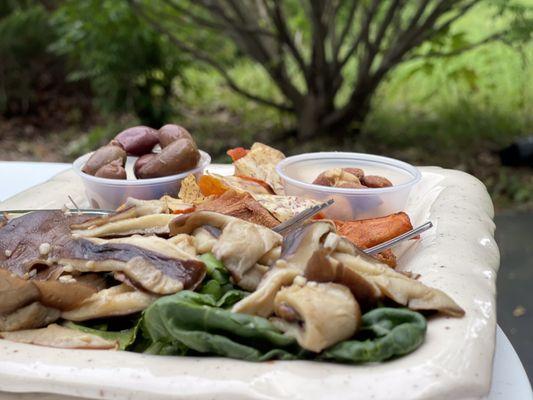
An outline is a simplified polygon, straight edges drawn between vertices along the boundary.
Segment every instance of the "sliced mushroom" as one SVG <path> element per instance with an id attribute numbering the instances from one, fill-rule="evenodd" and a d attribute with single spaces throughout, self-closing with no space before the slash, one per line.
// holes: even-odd
<path id="1" fill-rule="evenodd" d="M 175 216 L 173 220 L 169 226 L 170 230 L 170 236 L 173 236 L 184 233 L 188 234 L 192 234 L 195 229 L 207 225 L 215 227 L 219 229 L 223 229 L 227 223 L 235 218 L 223 215 L 219 213 L 207 211 L 198 211 L 192 213 Z"/>
<path id="2" fill-rule="evenodd" d="M 203 263 L 189 258 L 183 259 L 168 257 L 150 250 L 129 244 L 108 242 L 101 244 L 96 244 L 84 238 L 71 242 L 69 247 L 63 249 L 59 263 L 79 272 L 122 272 L 131 280 L 148 291 L 158 294 L 171 294 L 184 289 L 194 289 L 202 280 L 205 275 L 205 267 Z"/>
<path id="3" fill-rule="evenodd" d="M 57 348 L 76 349 L 101 349 L 105 350 L 116 349 L 118 345 L 117 341 L 104 339 L 98 336 L 71 329 L 66 328 L 56 324 L 51 324 L 45 328 L 39 329 L 31 329 L 14 332 L 0 332 L 0 337 L 15 342 L 44 346 Z"/>
<path id="4" fill-rule="evenodd" d="M 84 230 L 91 229 L 115 222 L 133 218 L 140 216 L 137 209 L 134 207 L 128 207 L 118 211 L 116 214 L 110 214 L 98 217 L 90 218 L 82 223 L 71 224 L 70 227 L 73 230 Z"/>
<path id="5" fill-rule="evenodd" d="M 156 236 L 148 236 L 135 235 L 127 237 L 110 239 L 93 238 L 87 239 L 96 244 L 103 244 L 107 243 L 114 244 L 127 244 L 143 248 L 170 258 L 183 259 L 197 259 L 196 257 L 188 252 L 184 251 L 174 243 L 172 241 Z"/>
<path id="6" fill-rule="evenodd" d="M 308 280 L 318 282 L 334 282 L 346 286 L 352 293 L 360 304 L 367 307 L 373 305 L 381 296 L 381 290 L 374 284 L 366 279 L 353 269 L 346 267 L 336 259 L 330 256 L 330 251 L 326 249 L 322 249 L 315 252 L 307 265 L 305 272 L 305 276 Z"/>
<path id="7" fill-rule="evenodd" d="M 58 319 L 60 315 L 60 311 L 43 305 L 38 302 L 34 302 L 21 308 L 10 314 L 6 315 L 0 315 L 0 331 L 15 331 L 25 329 L 39 328 L 47 325 Z"/>
<path id="8" fill-rule="evenodd" d="M 233 277 L 237 284 L 250 269 L 267 253 L 281 244 L 282 236 L 269 229 L 237 219 L 233 219 L 223 228 L 222 233 L 212 250 L 216 258 L 222 261 Z"/>
<path id="9" fill-rule="evenodd" d="M 141 311 L 148 307 L 154 301 L 159 297 L 133 289 L 124 283 L 111 288 L 102 290 L 84 301 L 79 307 L 73 310 L 64 312 L 60 315 L 64 319 L 74 321 L 83 321 L 98 318 L 126 315 Z"/>
<path id="10" fill-rule="evenodd" d="M 345 269 L 349 269 L 363 278 L 375 289 L 379 289 L 380 294 L 380 298 L 386 297 L 413 310 L 436 310 L 451 316 L 458 317 L 464 315 L 464 310 L 458 305 L 446 294 L 438 289 L 432 288 L 425 285 L 419 281 L 411 278 L 388 267 L 387 265 L 364 253 L 345 238 L 340 238 L 336 251 L 331 254 L 331 257 L 341 263 Z"/>
<path id="11" fill-rule="evenodd" d="M 241 300 L 233 306 L 232 311 L 238 313 L 242 313 L 264 317 L 270 316 L 274 310 L 274 300 L 276 295 L 283 286 L 291 285 L 294 280 L 300 273 L 298 270 L 289 267 L 283 259 L 276 263 L 276 266 L 263 276 L 256 290 L 248 296 Z"/>
<path id="12" fill-rule="evenodd" d="M 309 261 L 313 254 L 323 246 L 323 238 L 335 228 L 330 222 L 320 221 L 321 222 L 310 223 L 296 229 L 284 237 L 281 250 L 281 258 L 277 261 L 269 272 L 264 275 L 256 290 L 248 296 L 234 305 L 233 311 L 266 317 L 272 314 L 274 307 L 274 299 L 278 291 L 284 286 L 292 284 L 295 277 L 303 274 Z"/>
<path id="13" fill-rule="evenodd" d="M 70 282 L 65 282 L 52 280 L 48 281 L 34 280 L 25 280 L 14 275 L 5 270 L 0 270 L 0 314 L 8 314 L 32 302 L 37 301 L 46 306 L 61 310 L 67 310 L 75 307 L 82 302 L 85 298 L 89 297 L 97 291 L 94 287 L 88 284 L 79 282 L 72 278 Z"/>
<path id="14" fill-rule="evenodd" d="M 172 219 L 170 215 L 160 218 L 156 217 L 162 214 L 171 214 L 175 212 L 182 212 L 191 209 L 192 205 L 185 203 L 178 199 L 173 198 L 169 196 L 164 196 L 157 200 L 142 200 L 130 198 L 123 205 L 117 209 L 117 213 L 89 219 L 83 223 L 70 225 L 73 231 L 83 236 L 107 236 L 112 235 L 115 229 L 116 235 L 124 236 L 129 234 L 128 228 L 132 233 L 144 233 L 144 230 L 150 229 L 150 224 L 153 223 L 153 228 L 160 228 L 159 219 Z M 157 216 L 150 219 L 149 216 Z M 159 233 L 154 230 L 154 234 Z M 138 226 L 131 226 L 137 224 Z M 161 233 L 168 233 L 164 231 Z"/>
<path id="15" fill-rule="evenodd" d="M 169 224 L 176 217 L 171 214 L 150 214 L 133 218 L 123 219 L 106 223 L 102 225 L 86 229 L 73 230 L 72 232 L 75 237 L 99 237 L 122 236 L 127 236 L 135 234 L 154 235 L 161 235 L 169 233 Z"/>
<path id="16" fill-rule="evenodd" d="M 256 290 L 264 275 L 269 271 L 269 267 L 264 265 L 258 264 L 254 264 L 256 265 L 247 271 L 239 282 L 239 286 L 243 289 L 252 292 Z"/>
<path id="17" fill-rule="evenodd" d="M 8 314 L 39 299 L 40 293 L 36 286 L 31 282 L 18 277 L 5 270 L 0 269 L 0 315 L 4 314 Z"/>
<path id="18" fill-rule="evenodd" d="M 361 324 L 361 312 L 358 304 L 351 293 L 345 286 L 332 283 L 324 283 L 308 282 L 302 285 L 294 284 L 289 287 L 283 288 L 277 293 L 274 302 L 274 311 L 279 318 L 272 318 L 273 322 L 288 335 L 295 337 L 301 347 L 315 352 L 319 352 L 332 345 L 353 336 Z"/>
<path id="19" fill-rule="evenodd" d="M 177 217 L 170 225 L 170 234 L 192 233 L 198 228 L 207 225 L 220 229 L 221 233 L 211 250 L 217 259 L 223 262 L 237 284 L 252 267 L 266 254 L 281 244 L 282 236 L 265 227 L 251 223 L 229 216 L 207 211 L 199 211 Z"/>
<path id="20" fill-rule="evenodd" d="M 65 283 L 58 281 L 43 281 L 35 280 L 32 282 L 38 289 L 40 293 L 39 300 L 43 305 L 61 310 L 69 310 L 76 307 L 87 298 L 88 298 L 98 291 L 89 285 L 80 283 L 73 279 L 71 280 L 73 281 Z"/>
<path id="21" fill-rule="evenodd" d="M 323 247 L 323 243 L 326 236 L 331 232 L 335 232 L 335 227 L 330 221 L 320 221 L 306 224 L 299 228 L 294 230 L 284 237 L 282 247 L 281 258 L 287 261 L 292 267 L 297 269 L 303 273 L 309 261 L 315 252 Z"/>
<path id="22" fill-rule="evenodd" d="M 46 279 L 51 279 L 57 276 L 57 267 L 54 263 L 57 253 L 69 243 L 72 239 L 69 228 L 71 224 L 80 223 L 88 219 L 87 216 L 68 215 L 60 211 L 37 211 L 12 219 L 4 226 L 0 228 L 0 264 L 2 268 L 20 277 Z"/>
<path id="23" fill-rule="evenodd" d="M 122 207 L 127 208 L 134 207 L 138 216 L 152 214 L 185 212 L 191 209 L 193 205 L 176 198 L 166 195 L 165 195 L 159 199 L 149 200 L 143 200 L 132 198 L 128 198 L 126 202 Z"/>
<path id="24" fill-rule="evenodd" d="M 173 245 L 182 252 L 188 255 L 191 259 L 196 259 L 198 253 L 200 253 L 195 247 L 196 242 L 193 236 L 185 234 L 179 234 L 166 240 Z"/>
<path id="25" fill-rule="evenodd" d="M 220 230 L 218 237 L 215 237 L 210 230 L 206 229 L 207 225 L 197 228 L 193 231 L 192 235 L 194 239 L 194 245 L 196 249 L 199 254 L 203 254 L 211 252 L 219 237 L 221 233 Z"/>

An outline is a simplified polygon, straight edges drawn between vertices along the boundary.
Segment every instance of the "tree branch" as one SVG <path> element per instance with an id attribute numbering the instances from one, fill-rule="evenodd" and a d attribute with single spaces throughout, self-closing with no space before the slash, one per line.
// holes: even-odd
<path id="1" fill-rule="evenodd" d="M 293 39 L 286 22 L 286 17 L 285 17 L 279 1 L 278 0 L 274 0 L 274 8 L 271 10 L 268 6 L 266 0 L 262 0 L 268 13 L 278 32 L 278 39 L 286 45 L 290 52 L 290 53 L 297 63 L 302 71 L 304 77 L 308 78 L 308 69 L 302 55 Z"/>
<path id="2" fill-rule="evenodd" d="M 342 69 L 357 49 L 359 45 L 363 42 L 367 43 L 368 41 L 370 26 L 372 20 L 380 4 L 380 0 L 373 0 L 372 4 L 365 14 L 365 17 L 359 33 L 358 35 L 345 55 L 338 64 L 341 71 Z"/>
<path id="3" fill-rule="evenodd" d="M 410 61 L 429 58 L 446 58 L 455 56 L 474 49 L 489 43 L 502 39 L 507 32 L 508 31 L 501 31 L 503 32 L 496 33 L 474 43 L 472 43 L 459 49 L 454 50 L 446 52 L 433 51 L 425 54 L 416 54 L 403 60 Z"/>
<path id="4" fill-rule="evenodd" d="M 374 40 L 372 44 L 374 48 L 379 49 L 380 45 L 387 30 L 392 21 L 395 14 L 399 8 L 401 9 L 400 5 L 401 1 L 399 0 L 393 0 L 388 9 L 386 14 L 381 23 L 379 27 Z"/>
<path id="5" fill-rule="evenodd" d="M 406 31 L 410 31 L 416 27 L 418 22 L 425 11 L 431 0 L 422 0 L 418 8 L 415 13 L 411 19 L 407 28 Z"/>
<path id="6" fill-rule="evenodd" d="M 471 0 L 461 7 L 461 8 L 454 17 L 450 18 L 450 19 L 439 26 L 434 28 L 435 33 L 436 32 L 441 32 L 446 29 L 454 22 L 458 19 L 465 15 L 468 10 L 478 3 L 479 3 L 480 0 Z"/>
<path id="7" fill-rule="evenodd" d="M 411 29 L 408 28 L 401 33 L 389 47 L 389 51 L 383 56 L 380 64 L 374 76 L 380 77 L 389 71 L 393 66 L 397 64 L 404 55 L 411 50 L 427 39 L 428 35 L 431 31 L 437 20 L 453 6 L 454 0 L 440 0 L 433 10 L 421 24 L 417 24 Z"/>
<path id="8" fill-rule="evenodd" d="M 333 58 L 334 62 L 338 64 L 338 59 L 340 50 L 346 39 L 351 29 L 359 2 L 358 0 L 351 0 L 351 6 L 348 12 L 348 17 L 345 24 L 342 29 L 338 40 L 333 50 Z"/>
<path id="9" fill-rule="evenodd" d="M 267 36 L 272 38 L 275 34 L 274 33 L 264 29 L 247 27 L 248 26 L 240 26 L 243 25 L 234 21 L 227 21 L 226 20 L 227 24 L 221 24 L 198 15 L 193 12 L 189 9 L 181 6 L 171 0 L 163 0 L 165 3 L 178 12 L 190 18 L 194 22 L 207 28 L 215 30 L 230 30 L 237 29 L 249 34 L 254 34 Z"/>
<path id="10" fill-rule="evenodd" d="M 174 45 L 184 52 L 189 54 L 199 61 L 200 61 L 210 66 L 220 73 L 230 88 L 241 95 L 249 99 L 268 106 L 276 108 L 280 110 L 289 112 L 294 111 L 293 107 L 286 104 L 278 103 L 251 93 L 239 86 L 228 73 L 225 67 L 210 56 L 197 48 L 189 45 L 178 38 L 165 28 L 157 21 L 144 12 L 139 6 L 135 0 L 128 0 L 134 12 L 140 17 L 145 20 L 156 30 L 167 37 Z"/>

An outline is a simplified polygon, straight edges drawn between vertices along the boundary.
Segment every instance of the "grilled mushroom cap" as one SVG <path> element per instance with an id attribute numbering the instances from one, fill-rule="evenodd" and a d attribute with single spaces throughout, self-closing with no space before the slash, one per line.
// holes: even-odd
<path id="1" fill-rule="evenodd" d="M 274 307 L 276 315 L 280 317 L 273 320 L 275 324 L 289 335 L 294 336 L 302 347 L 310 351 L 318 352 L 340 341 L 350 338 L 354 334 L 361 324 L 361 312 L 358 304 L 351 293 L 345 286 L 333 283 L 324 283 L 308 282 L 302 285 L 296 283 L 279 291 L 275 298 Z M 295 311 L 287 314 L 287 309 Z M 294 322 L 294 318 L 300 319 Z"/>

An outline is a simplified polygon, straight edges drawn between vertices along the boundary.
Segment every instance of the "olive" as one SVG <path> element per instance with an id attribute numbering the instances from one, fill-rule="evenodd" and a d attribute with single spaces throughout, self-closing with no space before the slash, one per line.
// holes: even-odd
<path id="1" fill-rule="evenodd" d="M 153 148 L 159 141 L 159 135 L 157 130 L 146 126 L 137 126 L 126 129 L 115 136 L 115 141 L 119 143 L 129 155 L 138 156 L 151 152 Z"/>
<path id="2" fill-rule="evenodd" d="M 134 172 L 135 176 L 139 178 L 141 176 L 140 175 L 139 171 L 144 168 L 144 167 L 150 160 L 155 159 L 158 155 L 154 153 L 151 153 L 143 155 L 137 159 L 134 165 Z"/>
<path id="3" fill-rule="evenodd" d="M 147 157 L 147 162 L 143 161 L 136 171 L 136 177 L 142 179 L 159 177 L 177 174 L 191 169 L 196 166 L 200 158 L 199 152 L 195 144 L 188 139 L 183 138 L 174 141 L 162 149 L 161 153 L 155 155 L 155 157 Z"/>
<path id="4" fill-rule="evenodd" d="M 127 175 L 125 169 L 122 165 L 120 160 L 117 159 L 99 168 L 95 175 L 97 177 L 105 178 L 110 179 L 127 179 Z"/>
<path id="5" fill-rule="evenodd" d="M 394 186 L 392 184 L 387 178 L 380 176 L 367 175 L 367 176 L 362 177 L 361 182 L 368 187 L 373 188 L 381 188 Z"/>
<path id="6" fill-rule="evenodd" d="M 94 175 L 100 168 L 107 164 L 111 163 L 112 161 L 119 160 L 122 166 L 125 164 L 127 156 L 123 148 L 112 144 L 107 145 L 102 147 L 95 151 L 88 160 L 82 169 L 82 171 L 90 175 Z"/>
<path id="7" fill-rule="evenodd" d="M 171 124 L 167 124 L 159 129 L 159 143 L 163 149 L 176 140 L 184 138 L 189 140 L 194 143 L 194 141 L 190 133 L 183 127 L 179 125 Z"/>

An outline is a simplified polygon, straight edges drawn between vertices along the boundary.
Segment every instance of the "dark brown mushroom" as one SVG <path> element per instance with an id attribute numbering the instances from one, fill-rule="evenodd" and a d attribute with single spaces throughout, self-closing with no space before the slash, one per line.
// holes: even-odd
<path id="1" fill-rule="evenodd" d="M 341 284 L 347 287 L 352 293 L 358 302 L 363 306 L 367 308 L 375 304 L 380 297 L 381 293 L 379 289 L 354 270 L 346 267 L 337 260 L 330 256 L 331 251 L 327 249 L 320 249 L 313 254 L 309 261 L 305 270 L 305 277 L 309 280 L 319 282 L 333 282 Z"/>
<path id="2" fill-rule="evenodd" d="M 39 298 L 40 292 L 34 284 L 30 282 L 17 277 L 9 272 L 5 270 L 0 269 L 0 314 L 8 314 L 35 301 Z"/>
<path id="3" fill-rule="evenodd" d="M 34 302 L 6 315 L 0 315 L 0 331 L 15 331 L 25 329 L 39 328 L 47 325 L 57 320 L 60 316 L 60 311 L 43 305 L 38 302 Z"/>
<path id="4" fill-rule="evenodd" d="M 303 272 L 314 253 L 323 247 L 323 242 L 327 234 L 335 230 L 334 225 L 328 221 L 321 221 L 317 222 L 310 222 L 292 231 L 284 237 L 282 245 L 281 258 L 287 262 L 292 267 L 297 269 L 301 272 Z"/>

